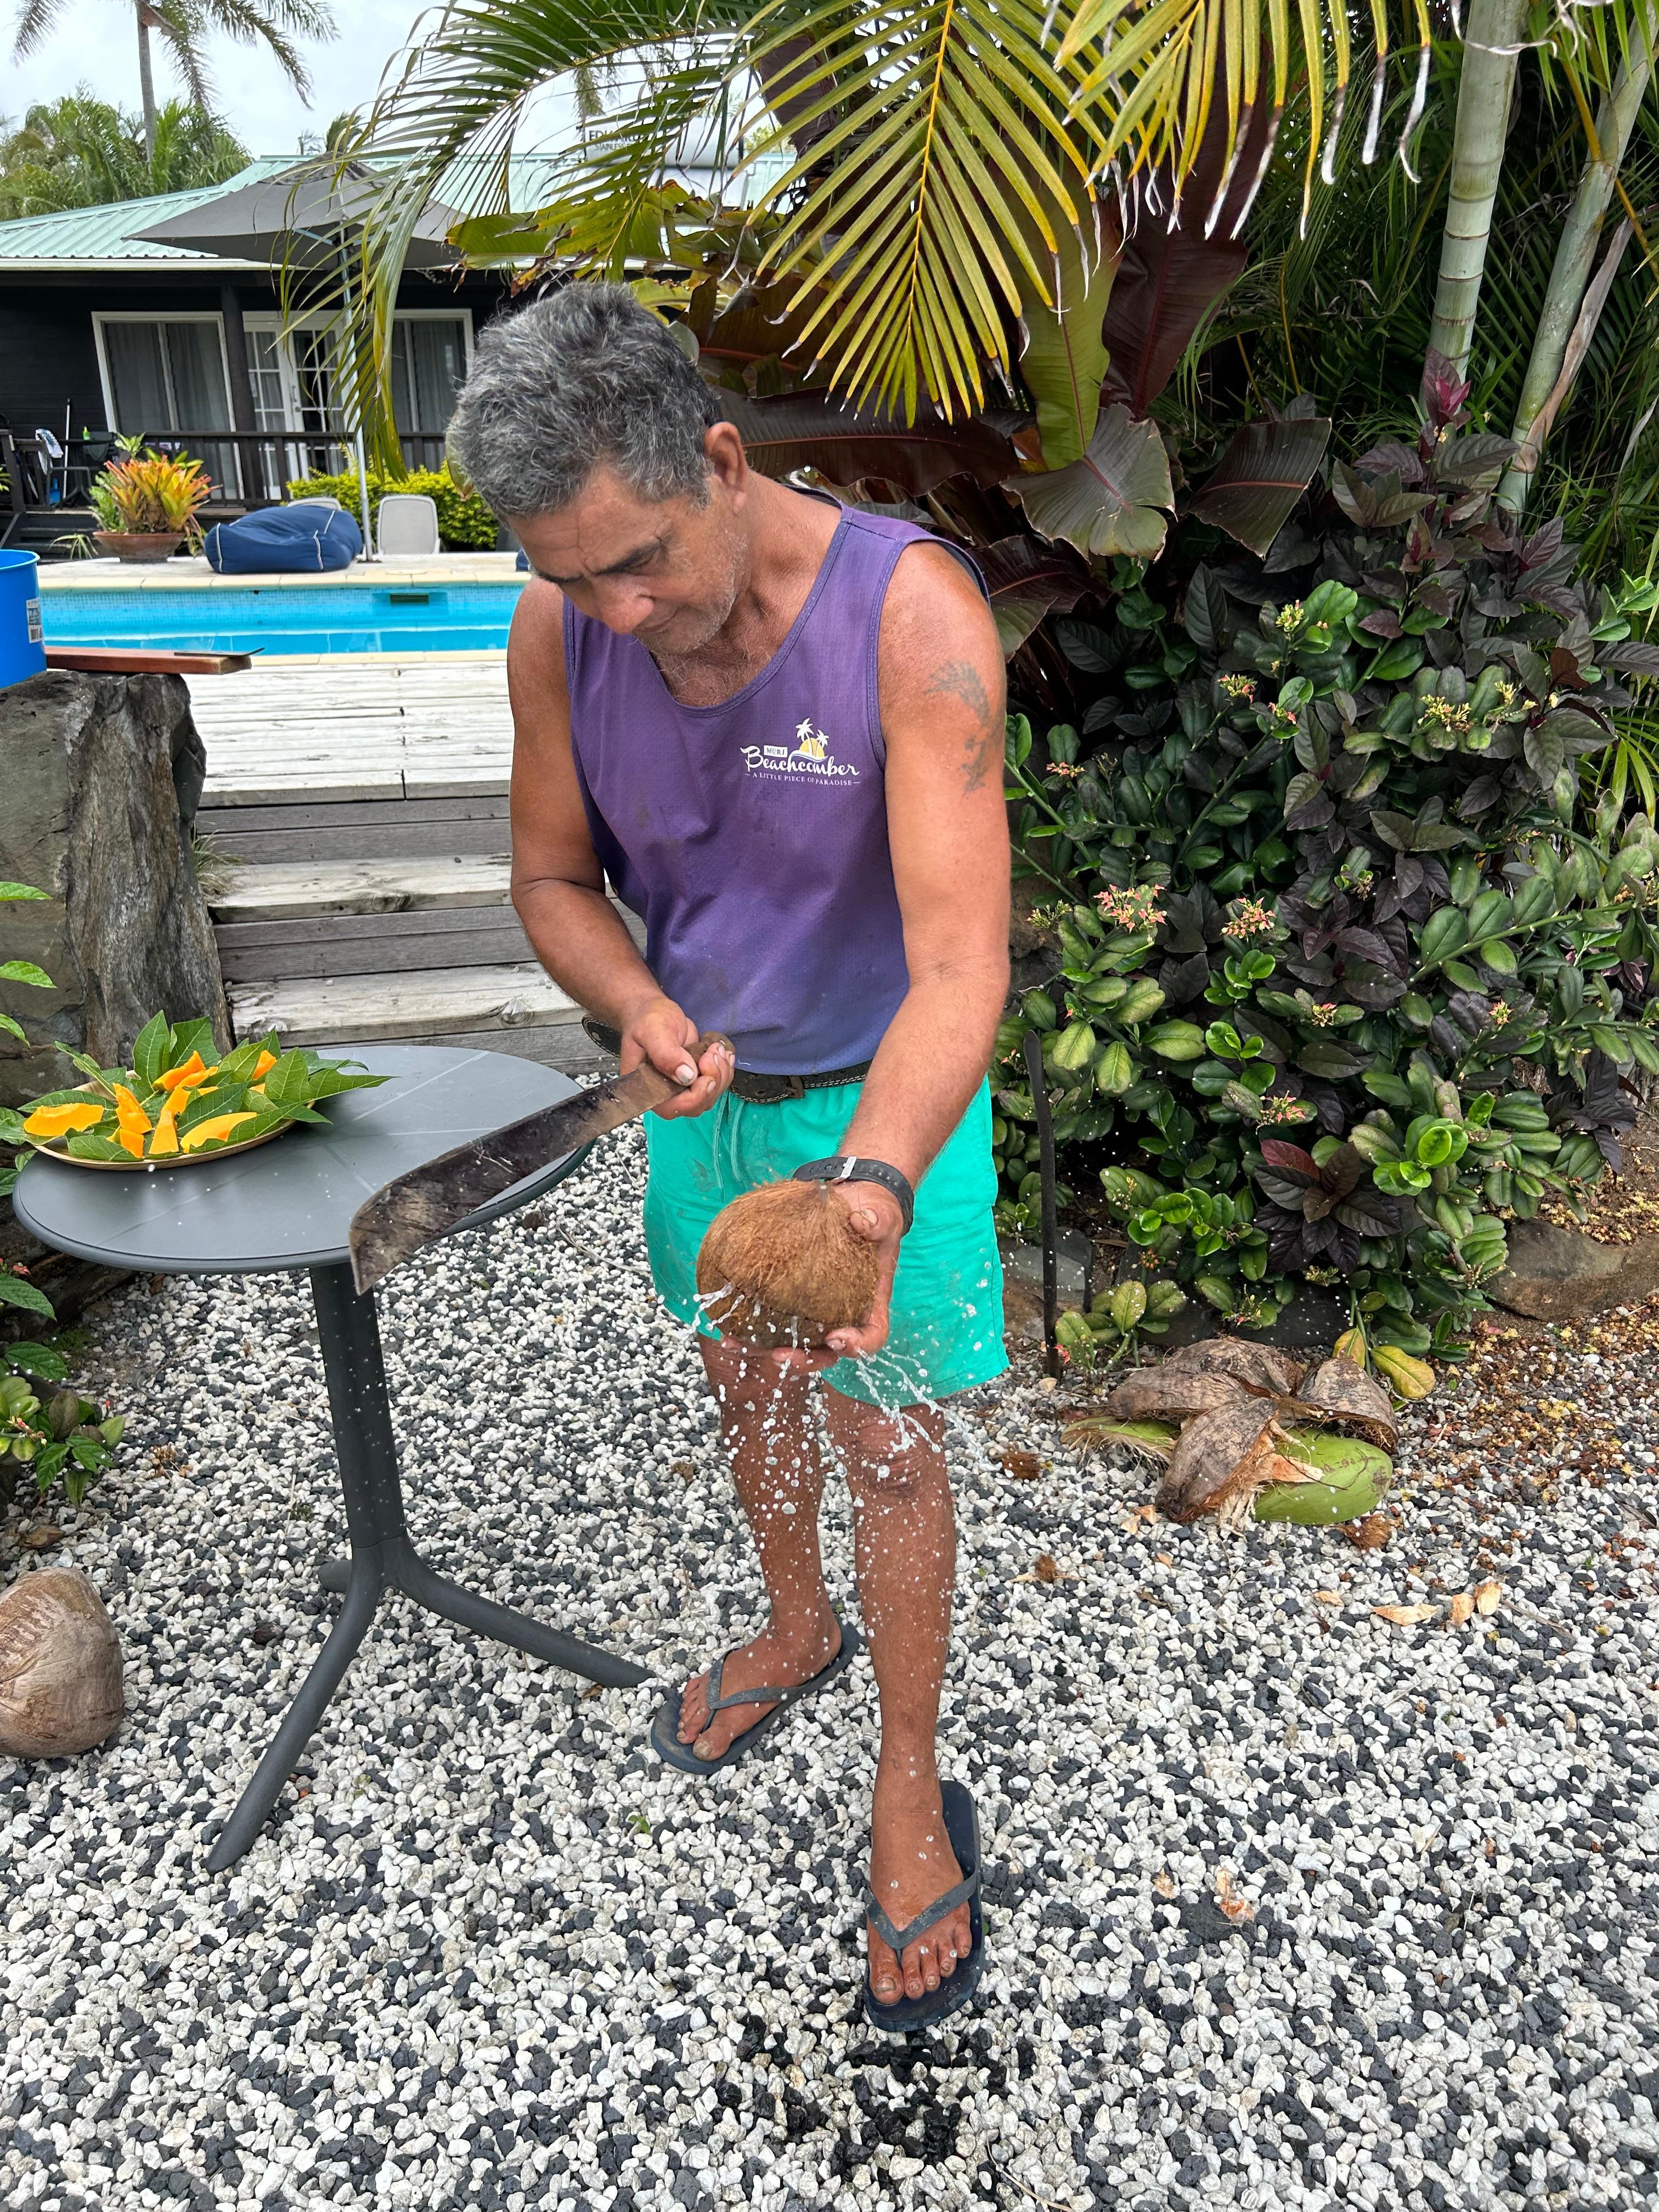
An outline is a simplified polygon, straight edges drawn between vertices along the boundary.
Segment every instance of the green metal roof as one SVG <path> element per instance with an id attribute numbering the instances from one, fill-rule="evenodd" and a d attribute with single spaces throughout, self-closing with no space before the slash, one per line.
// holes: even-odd
<path id="1" fill-rule="evenodd" d="M 298 157 L 291 155 L 259 157 L 223 184 L 137 199 L 16 219 L 0 224 L 0 262 L 21 261 L 108 262 L 176 261 L 199 264 L 211 263 L 215 257 L 137 238 L 131 234 L 175 214 L 185 212 L 292 167 Z"/>
<path id="2" fill-rule="evenodd" d="M 8 264 L 112 265 L 155 262 L 223 268 L 255 266 L 137 237 L 134 234 L 295 167 L 301 156 L 293 153 L 258 157 L 234 176 L 212 186 L 0 222 L 0 273 Z M 514 208 L 534 208 L 538 203 L 550 164 L 544 160 L 516 156 L 510 164 L 510 198 Z"/>

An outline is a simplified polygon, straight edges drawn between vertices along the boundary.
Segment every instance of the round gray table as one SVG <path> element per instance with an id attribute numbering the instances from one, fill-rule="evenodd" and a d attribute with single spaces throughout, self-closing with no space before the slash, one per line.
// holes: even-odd
<path id="1" fill-rule="evenodd" d="M 522 1058 L 450 1046 L 343 1047 L 341 1051 L 392 1082 L 325 1101 L 328 1127 L 303 1125 L 251 1152 L 145 1173 L 96 1173 L 38 1155 L 21 1173 L 12 1200 L 19 1218 L 46 1244 L 90 1261 L 143 1272 L 200 1274 L 309 1271 L 351 1547 L 349 1559 L 324 1563 L 323 1583 L 344 1595 L 339 1615 L 259 1766 L 215 1844 L 207 1864 L 216 1872 L 232 1865 L 252 1845 L 389 1589 L 398 1589 L 436 1613 L 602 1684 L 629 1686 L 648 1680 L 648 1673 L 441 1577 L 414 1549 L 407 1529 L 374 1295 L 356 1296 L 346 1242 L 351 1214 L 380 1186 L 455 1146 L 569 1097 L 577 1087 L 565 1076 Z M 586 1146 L 542 1169 L 457 1225 L 475 1228 L 545 1193 L 580 1164 Z"/>

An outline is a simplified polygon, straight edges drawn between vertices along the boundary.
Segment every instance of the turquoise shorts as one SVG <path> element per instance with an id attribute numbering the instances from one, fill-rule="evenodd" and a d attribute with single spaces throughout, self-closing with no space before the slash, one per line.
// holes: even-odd
<path id="1" fill-rule="evenodd" d="M 843 1359 L 826 1371 L 826 1382 L 844 1395 L 890 1409 L 937 1400 L 987 1382 L 1004 1372 L 1002 1277 L 993 1218 L 997 1179 L 991 1158 L 989 1086 L 983 1085 L 917 1190 L 914 1225 L 902 1240 L 890 1304 L 890 1334 L 882 1350 L 868 1359 Z M 799 1099 L 759 1105 L 726 1095 L 702 1116 L 671 1120 L 646 1116 L 649 1173 L 644 1207 L 645 1234 L 655 1285 L 670 1313 L 706 1336 L 717 1337 L 696 1302 L 696 1262 L 703 1236 L 716 1213 L 734 1198 L 762 1183 L 786 1177 L 804 1163 L 836 1154 L 857 1104 L 859 1086 L 854 1084 L 810 1091 Z"/>

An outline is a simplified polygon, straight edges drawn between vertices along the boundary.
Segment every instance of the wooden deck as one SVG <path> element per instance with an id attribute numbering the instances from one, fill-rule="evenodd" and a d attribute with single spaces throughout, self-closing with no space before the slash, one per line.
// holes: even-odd
<path id="1" fill-rule="evenodd" d="M 272 661 L 234 675 L 191 681 L 191 709 L 208 750 L 208 781 L 203 803 L 209 809 L 288 803 L 313 796 L 320 803 L 473 798 L 506 793 L 513 745 L 503 653 L 350 656 Z"/>
<path id="2" fill-rule="evenodd" d="M 286 659 L 191 684 L 192 709 L 208 751 L 207 782 L 196 827 L 211 857 L 208 895 L 237 1035 L 246 1037 L 274 1027 L 292 1044 L 443 1038 L 532 1057 L 575 1074 L 607 1063 L 579 1027 L 580 1011 L 538 965 L 508 901 L 507 782 L 512 741 L 503 655 L 494 653 Z"/>

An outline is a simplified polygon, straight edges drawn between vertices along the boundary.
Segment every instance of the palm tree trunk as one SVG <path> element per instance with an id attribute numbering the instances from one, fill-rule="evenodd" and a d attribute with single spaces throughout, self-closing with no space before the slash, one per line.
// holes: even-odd
<path id="1" fill-rule="evenodd" d="M 1518 514 L 1523 512 L 1540 457 L 1546 428 L 1533 441 L 1534 429 L 1556 386 L 1591 274 L 1603 224 L 1626 146 L 1652 75 L 1653 62 L 1644 47 L 1637 46 L 1601 103 L 1595 126 L 1599 157 L 1587 162 L 1559 240 L 1511 433 L 1520 450 L 1498 487 L 1498 501 Z"/>
<path id="2" fill-rule="evenodd" d="M 152 190 L 154 186 L 156 151 L 156 114 L 149 42 L 149 14 L 144 0 L 135 0 L 138 46 L 140 85 L 147 161 L 151 173 Z"/>
<path id="3" fill-rule="evenodd" d="M 1524 0 L 1470 0 L 1457 103 L 1449 193 L 1429 346 L 1463 373 L 1468 360 L 1504 155 L 1518 46 L 1525 15 Z"/>

